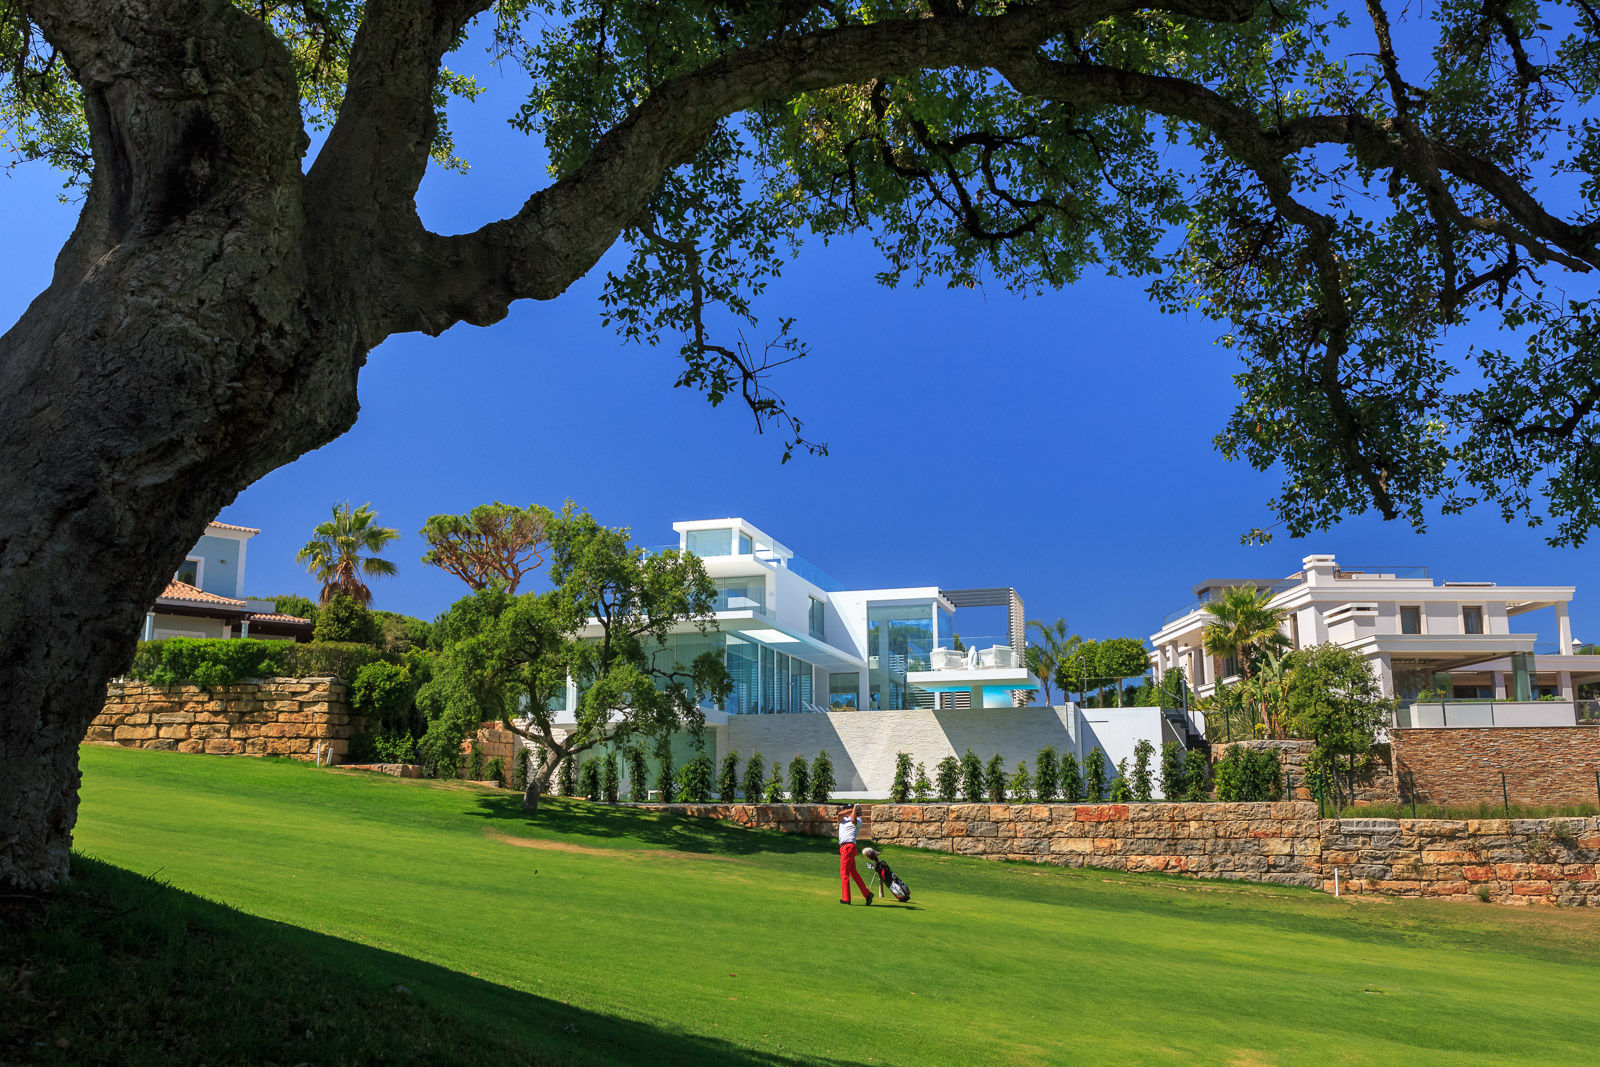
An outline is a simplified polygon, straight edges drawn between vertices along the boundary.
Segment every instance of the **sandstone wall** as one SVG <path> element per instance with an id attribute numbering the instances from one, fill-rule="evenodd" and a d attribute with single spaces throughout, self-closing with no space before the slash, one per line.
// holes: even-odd
<path id="1" fill-rule="evenodd" d="M 1413 781 L 1418 803 L 1458 805 L 1503 804 L 1501 774 L 1505 774 L 1505 790 L 1511 804 L 1592 806 L 1600 802 L 1600 726 L 1540 727 L 1413 729 L 1391 731 L 1402 791 L 1408 803 Z"/>
<path id="2" fill-rule="evenodd" d="M 110 682 L 105 707 L 92 723 L 85 740 L 130 747 L 236 755 L 278 755 L 310 760 L 318 748 L 337 762 L 347 754 L 350 735 L 366 727 L 363 720 L 350 714 L 346 684 L 334 678 L 268 679 L 209 688 L 187 685 L 162 688 L 135 682 Z"/>
<path id="3" fill-rule="evenodd" d="M 1600 906 L 1600 818 L 1543 820 L 1417 820 L 1319 819 L 1312 803 L 1286 802 L 1225 804 L 870 805 L 863 809 L 862 840 L 980 857 L 1303 886 L 1333 891 L 1336 868 L 1341 892 L 1468 900 Z M 824 805 L 649 805 L 670 813 L 730 820 L 742 825 L 831 837 L 838 808 Z"/>
<path id="4" fill-rule="evenodd" d="M 1211 752 L 1214 761 L 1220 760 L 1229 748 L 1236 747 L 1258 751 L 1277 751 L 1281 768 L 1289 774 L 1289 785 L 1293 791 L 1295 800 L 1314 801 L 1315 797 L 1308 786 L 1306 764 L 1316 743 L 1306 740 L 1261 740 L 1213 744 Z M 1397 805 L 1401 799 L 1392 764 L 1393 760 L 1390 745 L 1379 745 L 1374 747 L 1378 762 L 1372 773 L 1359 777 L 1341 776 L 1339 787 L 1346 801 L 1358 807 L 1374 805 Z"/>

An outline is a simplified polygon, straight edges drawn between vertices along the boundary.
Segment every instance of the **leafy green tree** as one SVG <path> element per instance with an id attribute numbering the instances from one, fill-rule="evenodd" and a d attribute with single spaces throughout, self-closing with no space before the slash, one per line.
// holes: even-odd
<path id="1" fill-rule="evenodd" d="M 718 798 L 719 802 L 726 804 L 734 802 L 737 798 L 739 783 L 739 754 L 735 751 L 730 751 L 725 756 L 722 762 L 717 784 Z"/>
<path id="2" fill-rule="evenodd" d="M 1162 793 L 1167 801 L 1179 801 L 1183 796 L 1185 781 L 1183 768 L 1184 752 L 1183 746 L 1173 741 L 1163 742 L 1160 776 Z"/>
<path id="3" fill-rule="evenodd" d="M 1059 618 L 1053 623 L 1047 624 L 1039 620 L 1029 620 L 1026 627 L 1029 632 L 1037 635 L 1037 640 L 1029 643 L 1025 653 L 1028 669 L 1040 680 L 1043 687 L 1044 703 L 1048 706 L 1053 705 L 1050 686 L 1060 665 L 1064 662 L 1070 651 L 1081 639 L 1076 635 L 1069 634 L 1066 620 Z"/>
<path id="4" fill-rule="evenodd" d="M 509 593 L 516 593 L 524 576 L 541 565 L 547 543 L 545 529 L 551 511 L 536 504 L 525 508 L 497 503 L 476 506 L 464 515 L 431 515 L 419 533 L 429 547 L 420 560 L 461 578 L 472 590 L 480 590 L 497 583 Z"/>
<path id="5" fill-rule="evenodd" d="M 835 775 L 832 763 L 825 750 L 821 750 L 812 765 L 809 798 L 813 803 L 826 804 L 836 787 Z"/>
<path id="6" fill-rule="evenodd" d="M 409 736 L 412 730 L 412 714 L 417 686 L 406 666 L 380 661 L 363 666 L 350 683 L 349 696 L 352 712 L 368 719 L 372 732 L 386 734 L 404 733 Z"/>
<path id="7" fill-rule="evenodd" d="M 692 623 L 704 631 L 715 610 L 715 588 L 697 557 L 672 551 L 649 556 L 630 545 L 627 530 L 607 528 L 569 502 L 545 527 L 550 546 L 550 591 L 512 595 L 498 587 L 485 588 L 457 602 L 436 626 L 442 645 L 432 680 L 417 699 L 429 711 L 430 734 L 446 740 L 492 718 L 547 751 L 545 766 L 534 769 L 522 803 L 533 811 L 557 761 L 604 744 L 625 745 L 637 736 L 660 737 L 681 730 L 698 739 L 704 724 L 703 703 L 722 704 L 731 688 L 720 654 L 707 651 L 688 664 L 667 661 L 659 652 L 665 638 L 680 624 Z M 565 690 L 570 677 L 578 687 L 573 729 L 558 736 L 550 703 Z M 590 625 L 599 637 L 583 636 Z"/>
<path id="8" fill-rule="evenodd" d="M 1057 664 L 1055 675 L 1057 685 L 1065 692 L 1077 692 L 1080 703 L 1086 703 L 1088 689 L 1101 683 L 1098 662 L 1099 641 L 1080 639 L 1074 643 Z"/>
<path id="9" fill-rule="evenodd" d="M 656 735 L 654 753 L 656 764 L 656 773 L 655 786 L 658 802 L 664 804 L 674 803 L 677 798 L 677 783 L 672 762 L 671 735 L 669 731 L 663 730 Z"/>
<path id="10" fill-rule="evenodd" d="M 1118 707 L 1122 704 L 1122 679 L 1143 674 L 1148 668 L 1148 654 L 1141 640 L 1129 637 L 1115 637 L 1098 642 L 1095 665 L 1102 679 L 1115 685 Z"/>
<path id="11" fill-rule="evenodd" d="M 1130 803 L 1133 799 L 1133 793 L 1130 783 L 1126 757 L 1117 764 L 1117 778 L 1112 782 L 1110 798 L 1114 803 Z"/>
<path id="12" fill-rule="evenodd" d="M 912 792 L 912 760 L 909 753 L 899 752 L 896 756 L 896 761 L 894 777 L 891 785 L 890 798 L 894 803 L 903 804 L 909 800 Z"/>
<path id="13" fill-rule="evenodd" d="M 315 624 L 318 607 L 315 601 L 299 594 L 285 594 L 259 598 L 273 602 L 275 612 L 305 619 Z"/>
<path id="14" fill-rule="evenodd" d="M 1046 747 L 1037 753 L 1035 768 L 1035 790 L 1038 801 L 1042 803 L 1048 803 L 1056 800 L 1060 792 L 1059 764 L 1056 750 L 1052 747 Z"/>
<path id="15" fill-rule="evenodd" d="M 1187 753 L 1184 763 L 1184 779 L 1183 800 L 1190 802 L 1203 802 L 1210 799 L 1210 785 L 1208 761 L 1204 754 L 1198 750 L 1192 750 Z"/>
<path id="16" fill-rule="evenodd" d="M 312 538 L 297 553 L 297 559 L 321 585 L 320 602 L 326 606 L 335 593 L 341 593 L 359 605 L 366 606 L 371 602 L 371 592 L 364 580 L 371 576 L 393 576 L 396 572 L 395 564 L 374 554 L 400 536 L 397 530 L 377 525 L 377 514 L 369 503 L 353 509 L 347 504 L 333 506 L 331 519 L 316 526 Z"/>
<path id="17" fill-rule="evenodd" d="M 1158 686 L 1158 698 L 1162 707 L 1179 708 L 1188 707 L 1188 685 L 1182 669 L 1176 667 L 1167 670 L 1161 674 Z"/>
<path id="18" fill-rule="evenodd" d="M 986 764 L 984 775 L 984 785 L 988 799 L 995 803 L 1005 803 L 1007 799 L 1007 781 L 1003 757 L 996 752 Z"/>
<path id="19" fill-rule="evenodd" d="M 1150 802 L 1153 798 L 1152 760 L 1155 752 L 1155 745 L 1147 739 L 1142 739 L 1135 745 L 1135 765 L 1131 783 L 1134 799 L 1140 802 Z"/>
<path id="20" fill-rule="evenodd" d="M 803 756 L 796 755 L 790 762 L 788 768 L 788 794 L 795 803 L 805 803 L 810 797 L 810 768 Z"/>
<path id="21" fill-rule="evenodd" d="M 616 751 L 608 749 L 604 754 L 601 761 L 601 782 L 603 799 L 608 803 L 618 803 L 620 795 L 620 784 L 618 763 Z"/>
<path id="22" fill-rule="evenodd" d="M 1099 746 L 1095 746 L 1084 760 L 1084 776 L 1087 798 L 1090 802 L 1097 803 L 1105 799 L 1107 784 L 1107 762 L 1105 754 Z"/>
<path id="23" fill-rule="evenodd" d="M 577 795 L 578 791 L 576 764 L 578 760 L 574 757 L 562 760 L 559 769 L 559 789 L 562 796 L 570 798 Z"/>
<path id="24" fill-rule="evenodd" d="M 680 801 L 686 803 L 704 804 L 710 801 L 714 768 L 711 758 L 702 750 L 686 762 L 681 771 L 679 797 Z"/>
<path id="25" fill-rule="evenodd" d="M 934 782 L 938 799 L 945 803 L 953 803 L 957 798 L 961 788 L 963 773 L 962 761 L 952 755 L 943 757 L 936 765 Z"/>
<path id="26" fill-rule="evenodd" d="M 66 876 L 75 803 L 75 751 L 157 585 L 213 514 L 261 475 L 336 438 L 355 422 L 360 367 L 387 336 L 499 321 L 519 299 L 553 299 L 605 259 L 605 313 L 624 337 L 648 344 L 679 337 L 680 384 L 744 400 L 760 424 L 782 427 L 786 454 L 815 445 L 765 383 L 771 366 L 805 352 L 788 319 L 753 346 L 716 336 L 721 322 L 755 328 L 753 295 L 769 287 L 801 235 L 872 234 L 885 254 L 884 281 L 998 282 L 1025 291 L 1073 284 L 1088 269 L 1149 276 L 1155 307 L 1215 318 L 1237 357 L 1241 400 L 1216 440 L 1223 455 L 1282 475 L 1275 516 L 1296 537 L 1365 511 L 1423 526 L 1435 501 L 1449 512 L 1481 503 L 1576 545 L 1600 522 L 1595 307 L 1582 283 L 1600 264 L 1594 232 L 1600 131 L 1590 119 L 1600 55 L 1587 5 L 1460 3 L 1413 6 L 1406 34 L 1391 32 L 1388 7 L 1242 2 L 830 5 L 576 2 L 558 9 L 475 0 L 354 4 L 144 3 L 127 19 L 39 0 L 8 7 L 0 42 L 0 128 L 12 157 L 58 165 L 84 192 L 85 210 L 40 294 L 1 340 L 0 602 L 27 624 L 0 629 L 0 715 L 11 774 L 0 779 L 5 882 L 53 885 Z M 428 167 L 458 168 L 445 105 L 483 88 L 447 66 L 481 26 L 532 81 L 514 121 L 552 173 L 507 216 L 449 236 L 427 230 L 416 197 Z M 152 406 L 183 381 L 185 403 Z"/>
<path id="27" fill-rule="evenodd" d="M 775 759 L 771 766 L 771 776 L 765 784 L 762 800 L 767 804 L 781 803 L 785 800 L 783 785 L 782 770 L 779 762 Z"/>
<path id="28" fill-rule="evenodd" d="M 1277 799 L 1281 794 L 1280 761 L 1277 751 L 1255 751 L 1240 745 L 1231 745 L 1215 765 L 1214 781 L 1217 800 L 1227 802 L 1257 802 Z"/>
<path id="29" fill-rule="evenodd" d="M 969 746 L 961 758 L 961 779 L 963 799 L 970 803 L 981 803 L 986 797 L 984 769 L 982 763 Z"/>
<path id="30" fill-rule="evenodd" d="M 371 612 L 376 631 L 373 641 L 386 655 L 400 656 L 428 648 L 432 628 L 431 624 L 421 619 L 390 611 L 377 610 Z"/>
<path id="31" fill-rule="evenodd" d="M 598 760 L 593 757 L 582 761 L 578 776 L 578 790 L 585 799 L 597 803 L 601 797 L 601 778 Z"/>
<path id="32" fill-rule="evenodd" d="M 314 640 L 318 642 L 349 642 L 372 644 L 379 640 L 380 632 L 378 625 L 371 612 L 364 606 L 341 591 L 336 591 L 327 598 L 318 614 L 313 633 Z"/>
<path id="33" fill-rule="evenodd" d="M 1025 802 L 1032 799 L 1035 786 L 1034 781 L 1027 768 L 1025 760 L 1019 762 L 1007 783 L 1007 791 L 1011 800 L 1015 802 Z"/>
<path id="34" fill-rule="evenodd" d="M 1062 800 L 1068 803 L 1076 803 L 1085 800 L 1085 785 L 1080 763 L 1076 756 L 1069 751 L 1061 754 L 1060 771 L 1060 791 Z"/>
<path id="35" fill-rule="evenodd" d="M 1348 781 L 1370 772 L 1377 758 L 1373 750 L 1377 732 L 1391 718 L 1394 702 L 1385 696 L 1368 660 L 1358 652 L 1331 643 L 1306 647 L 1296 654 L 1296 664 L 1288 690 L 1288 733 L 1316 742 L 1305 769 L 1337 783 L 1340 772 Z"/>
<path id="36" fill-rule="evenodd" d="M 646 757 L 643 748 L 637 744 L 632 744 L 625 747 L 624 751 L 628 767 L 629 789 L 629 800 L 634 803 L 644 803 L 648 797 L 648 770 Z M 543 755 L 541 750 L 535 764 L 543 762 Z"/>
<path id="37" fill-rule="evenodd" d="M 922 762 L 917 762 L 915 776 L 912 786 L 912 799 L 919 804 L 928 802 L 933 795 L 933 785 L 930 781 L 925 767 Z"/>
<path id="38" fill-rule="evenodd" d="M 762 799 L 765 780 L 765 763 L 761 753 L 757 752 L 752 754 L 745 767 L 742 784 L 742 790 L 745 801 L 752 803 L 759 803 Z"/>

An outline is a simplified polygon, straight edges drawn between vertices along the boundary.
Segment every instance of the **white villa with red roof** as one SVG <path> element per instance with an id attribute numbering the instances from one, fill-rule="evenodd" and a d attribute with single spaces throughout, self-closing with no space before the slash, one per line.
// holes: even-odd
<path id="1" fill-rule="evenodd" d="M 248 540 L 261 532 L 257 529 L 212 521 L 147 615 L 140 639 L 176 637 L 213 638 L 250 637 L 264 639 L 309 641 L 313 627 L 308 619 L 277 613 L 273 602 L 246 598 L 243 593 Z"/>

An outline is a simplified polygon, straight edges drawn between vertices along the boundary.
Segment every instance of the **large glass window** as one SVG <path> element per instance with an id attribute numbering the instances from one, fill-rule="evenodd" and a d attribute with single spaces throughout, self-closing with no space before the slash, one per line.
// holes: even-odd
<path id="1" fill-rule="evenodd" d="M 1418 634 L 1422 633 L 1421 624 L 1421 611 L 1420 606 L 1401 606 L 1399 610 L 1400 618 L 1401 634 Z"/>
<path id="2" fill-rule="evenodd" d="M 905 709 L 907 693 L 906 675 L 908 671 L 924 671 L 929 669 L 929 657 L 934 644 L 934 606 L 929 603 L 868 605 L 869 690 L 872 707 L 892 710 Z"/>
<path id="3" fill-rule="evenodd" d="M 729 633 L 727 637 L 727 668 L 733 684 L 733 693 L 728 706 L 729 714 L 751 714 L 759 711 L 759 644 Z"/>
<path id="4" fill-rule="evenodd" d="M 761 693 L 759 713 L 770 714 L 775 710 L 776 703 L 775 686 L 775 653 L 772 648 L 760 645 L 761 683 Z"/>
<path id="5" fill-rule="evenodd" d="M 751 538 L 741 530 L 737 536 L 737 554 L 742 555 L 748 555 L 752 554 L 753 546 Z"/>
<path id="6" fill-rule="evenodd" d="M 1462 606 L 1463 632 L 1470 635 L 1480 635 L 1484 633 L 1483 622 L 1483 610 L 1481 606 Z"/>
<path id="7" fill-rule="evenodd" d="M 175 580 L 194 586 L 198 586 L 198 578 L 200 562 L 197 558 L 186 558 L 175 574 Z"/>
<path id="8" fill-rule="evenodd" d="M 716 611 L 751 610 L 761 612 L 765 610 L 765 577 L 758 575 L 745 577 L 714 579 L 717 592 Z"/>
<path id="9" fill-rule="evenodd" d="M 733 531 L 727 528 L 710 530 L 691 530 L 686 533 L 685 544 L 687 551 L 701 557 L 726 556 L 732 554 L 732 539 Z"/>
<path id="10" fill-rule="evenodd" d="M 825 637 L 825 603 L 817 598 L 811 598 L 809 610 L 809 631 L 811 636 L 821 639 Z"/>

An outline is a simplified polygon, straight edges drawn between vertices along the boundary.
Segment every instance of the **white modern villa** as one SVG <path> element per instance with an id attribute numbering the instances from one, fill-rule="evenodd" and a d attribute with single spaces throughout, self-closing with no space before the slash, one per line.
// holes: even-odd
<path id="1" fill-rule="evenodd" d="M 685 623 L 657 654 L 663 665 L 686 664 L 708 649 L 722 654 L 735 688 L 724 710 L 707 709 L 708 721 L 721 723 L 729 716 L 836 711 L 1025 706 L 1041 683 L 1021 665 L 1024 636 L 1023 602 L 1013 588 L 947 590 L 933 586 L 849 590 L 763 531 L 739 517 L 674 523 L 678 549 L 700 557 L 717 588 L 715 627 L 703 633 Z M 1008 642 L 956 651 L 956 613 L 961 607 L 997 606 L 1006 608 Z M 577 699 L 570 683 L 567 700 Z"/>
<path id="2" fill-rule="evenodd" d="M 1195 601 L 1169 615 L 1160 630 L 1151 635 L 1151 664 L 1158 673 L 1180 668 L 1194 692 L 1203 697 L 1236 677 L 1236 664 L 1204 652 L 1201 639 L 1212 618 L 1204 607 L 1230 588 L 1252 587 L 1272 593 L 1271 604 L 1288 612 L 1284 630 L 1293 648 L 1328 642 L 1361 651 L 1372 662 L 1386 694 L 1405 702 L 1397 725 L 1491 725 L 1496 708 L 1455 702 L 1490 701 L 1542 706 L 1498 709 L 1505 725 L 1562 725 L 1574 722 L 1576 686 L 1600 680 L 1600 656 L 1575 655 L 1569 613 L 1574 586 L 1509 586 L 1483 581 L 1434 581 L 1421 566 L 1341 565 L 1333 555 L 1309 555 L 1298 572 L 1279 579 L 1209 579 L 1194 586 Z M 1553 608 L 1556 634 L 1544 637 L 1519 625 L 1524 614 Z M 1437 696 L 1420 704 L 1413 701 L 1426 690 Z"/>

